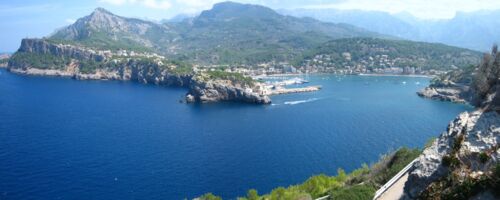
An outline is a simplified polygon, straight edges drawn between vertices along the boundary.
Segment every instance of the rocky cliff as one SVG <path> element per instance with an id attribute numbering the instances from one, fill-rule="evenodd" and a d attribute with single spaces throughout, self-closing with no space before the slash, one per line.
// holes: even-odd
<path id="1" fill-rule="evenodd" d="M 470 88 L 453 94 L 462 95 L 470 103 L 478 108 L 476 111 L 463 113 L 450 123 L 446 132 L 442 133 L 430 147 L 426 148 L 410 171 L 408 180 L 405 186 L 405 197 L 409 199 L 468 199 L 472 198 L 485 199 L 500 198 L 500 151 L 498 143 L 500 139 L 500 97 L 499 93 L 500 87 L 500 64 L 499 60 L 500 56 L 495 45 L 491 54 L 487 54 L 480 65 L 472 73 L 462 74 L 459 78 L 470 77 L 471 79 L 465 86 Z M 434 87 L 443 89 L 450 86 L 434 84 Z"/>
<path id="2" fill-rule="evenodd" d="M 270 104 L 271 102 L 270 98 L 266 95 L 260 93 L 260 88 L 263 88 L 263 86 L 256 82 L 249 84 L 242 83 L 239 81 L 228 79 L 219 79 L 212 77 L 208 77 L 208 75 L 204 73 L 201 73 L 194 76 L 189 87 L 189 91 L 186 97 L 186 102 L 200 102 L 205 103 L 209 102 L 226 101 L 237 101 L 249 103 L 262 104 Z"/>
<path id="3" fill-rule="evenodd" d="M 88 60 L 92 60 L 98 62 L 103 61 L 111 56 L 107 55 L 103 52 L 100 53 L 91 49 L 85 48 L 81 46 L 70 45 L 64 44 L 59 44 L 55 43 L 42 39 L 23 39 L 19 48 L 18 52 L 23 53 L 30 53 L 49 54 L 60 57 L 70 57 L 74 59 Z"/>

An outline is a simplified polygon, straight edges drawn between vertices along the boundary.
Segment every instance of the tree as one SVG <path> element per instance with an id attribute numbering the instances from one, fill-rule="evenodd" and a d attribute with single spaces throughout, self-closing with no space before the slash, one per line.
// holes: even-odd
<path id="1" fill-rule="evenodd" d="M 250 200 L 259 200 L 260 198 L 258 194 L 257 190 L 254 189 L 250 189 L 247 193 L 247 199 Z"/>
<path id="2" fill-rule="evenodd" d="M 207 193 L 202 196 L 198 198 L 200 199 L 198 200 L 222 200 L 222 198 L 218 196 L 216 196 L 211 193 Z"/>

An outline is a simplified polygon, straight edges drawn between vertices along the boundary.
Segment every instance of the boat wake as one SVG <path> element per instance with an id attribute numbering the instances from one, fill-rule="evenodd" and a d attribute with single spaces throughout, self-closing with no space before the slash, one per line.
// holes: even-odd
<path id="1" fill-rule="evenodd" d="M 304 100 L 292 101 L 288 101 L 284 102 L 284 104 L 289 105 L 293 105 L 305 103 L 312 102 L 320 99 L 318 98 L 309 98 L 311 99 Z"/>

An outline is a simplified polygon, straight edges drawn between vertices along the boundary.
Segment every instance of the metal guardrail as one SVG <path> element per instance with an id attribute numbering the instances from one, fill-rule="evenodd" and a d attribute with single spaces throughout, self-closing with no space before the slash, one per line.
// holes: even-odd
<path id="1" fill-rule="evenodd" d="M 329 195 L 328 195 L 321 197 L 314 200 L 324 200 L 328 199 Z"/>
<path id="2" fill-rule="evenodd" d="M 418 159 L 415 159 L 406 166 L 392 178 L 378 190 L 377 190 L 373 199 L 374 200 L 378 199 L 382 194 L 383 194 L 396 182 L 406 173 L 408 172 L 408 171 L 413 165 L 417 160 Z"/>

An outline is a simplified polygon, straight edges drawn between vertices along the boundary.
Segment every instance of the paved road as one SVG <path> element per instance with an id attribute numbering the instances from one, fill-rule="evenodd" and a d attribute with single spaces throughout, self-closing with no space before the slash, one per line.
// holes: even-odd
<path id="1" fill-rule="evenodd" d="M 396 200 L 400 199 L 403 195 L 404 186 L 406 182 L 408 179 L 408 173 L 406 173 L 388 189 L 376 200 Z"/>

